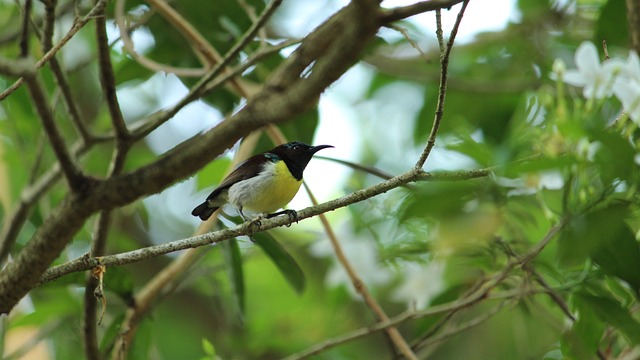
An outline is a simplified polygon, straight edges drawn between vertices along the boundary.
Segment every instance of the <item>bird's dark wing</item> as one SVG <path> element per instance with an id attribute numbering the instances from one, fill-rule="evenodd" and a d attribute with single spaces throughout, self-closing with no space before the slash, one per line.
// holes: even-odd
<path id="1" fill-rule="evenodd" d="M 234 184 L 240 181 L 248 179 L 257 176 L 262 169 L 262 164 L 270 160 L 263 154 L 259 154 L 249 158 L 240 164 L 226 177 L 223 180 L 219 185 L 207 198 L 207 200 L 211 200 L 217 198 L 222 191 L 226 190 Z"/>

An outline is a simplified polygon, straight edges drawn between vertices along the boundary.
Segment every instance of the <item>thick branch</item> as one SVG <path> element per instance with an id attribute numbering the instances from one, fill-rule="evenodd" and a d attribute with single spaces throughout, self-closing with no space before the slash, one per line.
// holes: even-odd
<path id="1" fill-rule="evenodd" d="M 26 59 L 17 60 L 13 60 L 2 57 L 0 57 L 0 73 L 10 76 L 23 76 L 34 73 L 36 68 L 32 62 Z"/>
<path id="2" fill-rule="evenodd" d="M 632 49 L 636 51 L 636 53 L 640 54 L 640 3 L 636 0 L 626 0 L 627 14 L 629 33 L 629 41 L 630 39 Z"/>
<path id="3" fill-rule="evenodd" d="M 25 58 L 29 55 L 29 33 L 30 15 L 32 7 L 32 0 L 26 0 L 25 5 L 23 11 L 23 20 L 20 37 L 20 57 Z"/>

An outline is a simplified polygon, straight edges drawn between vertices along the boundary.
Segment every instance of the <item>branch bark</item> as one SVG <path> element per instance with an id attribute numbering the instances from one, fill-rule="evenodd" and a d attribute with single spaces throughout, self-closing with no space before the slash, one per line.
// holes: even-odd
<path id="1" fill-rule="evenodd" d="M 626 0 L 627 14 L 628 23 L 629 31 L 629 41 L 630 39 L 632 49 L 636 51 L 636 53 L 640 54 L 640 2 L 633 0 Z"/>
<path id="2" fill-rule="evenodd" d="M 290 225 L 293 221 L 288 217 L 283 216 L 261 220 L 261 227 L 258 229 L 242 224 L 235 227 L 162 244 L 139 249 L 123 253 L 96 258 L 84 256 L 64 264 L 53 267 L 45 272 L 40 280 L 39 285 L 55 280 L 70 273 L 88 270 L 98 265 L 117 266 L 137 262 L 173 252 L 202 246 L 217 243 L 234 237 L 251 235 L 259 231 L 265 231 L 277 227 Z M 484 169 L 461 171 L 428 173 L 420 169 L 413 168 L 411 170 L 368 188 L 357 191 L 343 197 L 297 211 L 298 221 L 356 203 L 391 190 L 413 181 L 455 181 L 466 180 L 488 176 L 492 171 Z"/>

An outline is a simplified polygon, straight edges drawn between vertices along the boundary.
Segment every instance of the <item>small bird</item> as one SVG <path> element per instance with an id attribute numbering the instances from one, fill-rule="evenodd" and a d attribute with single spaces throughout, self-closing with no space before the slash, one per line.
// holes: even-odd
<path id="1" fill-rule="evenodd" d="M 262 214 L 270 214 L 270 217 L 281 214 L 271 214 L 291 201 L 299 189 L 302 183 L 303 171 L 315 153 L 322 149 L 334 147 L 330 145 L 311 146 L 301 142 L 289 142 L 257 155 L 250 157 L 235 168 L 207 198 L 204 202 L 196 207 L 191 214 L 203 220 L 207 220 L 217 209 L 227 203 L 231 204 L 237 209 L 244 220 L 247 220 L 242 210 L 248 210 Z M 290 210 L 282 213 L 291 214 Z"/>

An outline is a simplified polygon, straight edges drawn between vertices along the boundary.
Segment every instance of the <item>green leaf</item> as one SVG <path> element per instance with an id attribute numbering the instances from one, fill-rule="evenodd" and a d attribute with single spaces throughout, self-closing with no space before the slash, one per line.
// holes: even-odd
<path id="1" fill-rule="evenodd" d="M 624 226 L 623 220 L 628 211 L 628 205 L 620 203 L 613 203 L 597 209 L 586 214 L 577 215 L 573 217 L 561 235 L 558 250 L 558 254 L 560 261 L 566 265 L 575 265 L 583 263 L 592 254 L 605 242 L 611 240 L 612 236 L 620 226 Z"/>
<path id="2" fill-rule="evenodd" d="M 228 275 L 232 290 L 240 317 L 242 318 L 245 312 L 245 291 L 243 270 L 240 250 L 237 239 L 230 239 L 230 240 L 223 242 L 223 252 Z"/>
<path id="3" fill-rule="evenodd" d="M 481 165 L 486 166 L 490 165 L 495 152 L 487 143 L 475 141 L 472 137 L 466 134 L 459 134 L 458 136 L 459 142 L 447 145 L 446 144 L 446 149 L 456 151 L 473 159 Z"/>
<path id="4" fill-rule="evenodd" d="M 123 322 L 125 317 L 124 311 L 113 318 L 113 320 L 108 327 L 100 340 L 99 348 L 102 353 L 106 353 L 108 349 L 112 348 L 114 343 L 121 332 L 121 326 Z"/>
<path id="5" fill-rule="evenodd" d="M 602 241 L 600 245 L 592 252 L 591 257 L 602 269 L 605 273 L 619 278 L 630 284 L 637 295 L 640 290 L 640 247 L 635 238 L 634 234 L 624 222 L 615 228 L 611 228 L 610 237 Z"/>
<path id="6" fill-rule="evenodd" d="M 127 359 L 138 360 L 136 359 L 150 359 L 150 353 L 152 346 L 154 338 L 154 326 L 158 325 L 147 317 L 139 324 L 136 334 L 135 339 L 131 345 L 131 349 L 128 355 Z"/>
<path id="7" fill-rule="evenodd" d="M 587 359 L 592 357 L 597 352 L 600 340 L 605 330 L 605 322 L 599 318 L 589 304 L 580 297 L 575 297 L 573 303 L 577 311 L 578 315 L 576 320 L 573 324 L 571 330 L 563 334 L 562 341 L 563 353 L 567 355 L 571 358 L 580 359 Z"/>
<path id="8" fill-rule="evenodd" d="M 459 215 L 466 204 L 473 199 L 479 199 L 488 194 L 486 183 L 482 180 L 475 180 L 473 181 L 449 182 L 433 182 L 426 184 L 417 184 L 418 188 L 417 191 L 412 192 L 403 203 L 403 208 L 399 218 L 403 221 L 414 218 L 423 219 L 426 217 L 443 217 Z"/>
<path id="9" fill-rule="evenodd" d="M 204 338 L 202 340 L 202 347 L 206 355 L 211 358 L 215 358 L 216 357 L 216 353 L 214 345 L 208 340 L 208 339 Z"/>
<path id="10" fill-rule="evenodd" d="M 125 269 L 121 267 L 111 267 L 106 271 L 104 283 L 106 289 L 117 294 L 126 301 L 131 299 L 132 294 L 134 286 L 133 282 L 133 278 L 130 272 Z"/>
<path id="11" fill-rule="evenodd" d="M 625 221 L 629 214 L 629 205 L 621 202 L 613 202 L 606 206 L 595 210 L 590 213 L 574 217 L 563 234 L 559 243 L 558 254 L 563 263 L 573 265 L 581 263 L 590 258 L 599 265 L 604 273 L 620 278 L 630 284 L 637 293 L 640 289 L 640 247 L 633 232 L 629 228 Z"/>
<path id="12" fill-rule="evenodd" d="M 631 166 L 633 166 L 636 152 L 633 146 L 620 134 L 608 132 L 603 132 L 598 129 L 594 135 L 595 139 L 599 142 L 600 146 L 598 147 L 594 157 L 594 161 L 600 169 L 599 174 L 605 184 L 609 184 L 618 179 L 632 181 L 637 177 L 638 171 L 629 171 Z"/>
<path id="13" fill-rule="evenodd" d="M 576 293 L 576 299 L 583 302 L 586 306 L 593 310 L 594 314 L 603 321 L 617 328 L 625 337 L 631 346 L 640 344 L 640 324 L 636 319 L 632 317 L 628 310 L 624 308 L 617 302 L 611 299 L 582 292 Z"/>
<path id="14" fill-rule="evenodd" d="M 298 294 L 300 294 L 304 291 L 305 285 L 305 277 L 303 271 L 293 257 L 268 233 L 263 232 L 258 234 L 253 235 L 256 245 L 260 246 L 277 267 L 287 281 Z"/>

